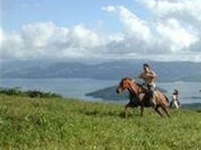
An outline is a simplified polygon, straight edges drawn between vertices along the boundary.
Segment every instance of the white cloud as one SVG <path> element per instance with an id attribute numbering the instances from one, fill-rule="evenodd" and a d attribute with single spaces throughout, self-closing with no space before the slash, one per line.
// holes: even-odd
<path id="1" fill-rule="evenodd" d="M 103 11 L 114 12 L 116 11 L 116 8 L 113 6 L 106 6 L 102 7 L 102 9 Z"/>
<path id="2" fill-rule="evenodd" d="M 201 44 L 201 22 L 200 18 L 201 10 L 201 1 L 195 0 L 196 1 L 184 0 L 185 1 L 177 0 L 149 0 L 151 1 L 141 0 L 143 1 L 138 0 L 138 2 L 143 3 L 149 14 L 147 18 L 143 19 L 133 12 L 122 6 L 110 6 L 104 10 L 117 14 L 120 20 L 124 24 L 125 36 L 124 41 L 120 43 L 115 43 L 116 47 L 120 47 L 122 50 L 127 49 L 126 53 L 131 56 L 141 57 L 148 58 L 152 58 L 156 59 L 161 57 L 172 59 L 190 60 L 201 61 L 200 57 L 201 55 L 201 49 L 199 50 L 198 48 Z M 188 57 L 189 54 L 190 52 L 192 57 Z M 113 8 L 113 11 L 112 11 L 108 8 Z M 154 56 L 150 55 L 154 53 Z M 188 51 L 189 53 L 184 53 Z M 194 57 L 196 59 L 191 59 Z M 146 56 L 148 53 L 148 57 Z"/>
<path id="3" fill-rule="evenodd" d="M 4 41 L 3 52 L 3 58 L 24 59 L 36 59 L 36 58 L 40 59 L 44 58 L 44 59 L 48 58 L 52 59 L 53 58 L 57 59 L 60 58 L 72 58 L 89 57 L 101 53 L 100 48 L 104 49 L 105 45 L 111 41 L 118 41 L 121 39 L 119 35 L 112 35 L 110 36 L 102 35 L 91 30 L 86 28 L 84 25 L 78 25 L 71 28 L 63 27 L 58 27 L 52 22 L 42 22 L 44 23 L 39 23 L 23 25 L 21 33 L 16 31 L 9 33 L 5 33 L 6 37 Z"/>
<path id="4" fill-rule="evenodd" d="M 4 37 L 2 36 L 4 36 L 2 28 L 0 28 L 0 47 L 2 47 L 2 45 Z"/>
<path id="5" fill-rule="evenodd" d="M 144 0 L 139 1 L 139 2 L 144 4 L 144 8 L 145 6 L 151 13 L 155 19 L 160 20 L 165 20 L 170 18 L 174 18 L 185 24 L 191 25 L 195 28 L 199 28 L 200 30 L 201 22 L 201 1 L 199 0 L 176 0 L 172 1 L 168 0 L 148 0 L 150 1 Z"/>
<path id="6" fill-rule="evenodd" d="M 29 43 L 30 46 L 41 48 L 46 46 L 47 45 L 49 40 L 54 36 L 54 29 L 55 27 L 53 23 L 51 22 L 46 22 L 48 23 L 43 23 L 31 24 L 23 25 L 22 29 L 22 33 L 23 39 L 25 42 L 25 43 Z"/>
<path id="7" fill-rule="evenodd" d="M 151 35 L 149 27 L 148 27 L 146 22 L 138 17 L 138 16 L 133 13 L 128 9 L 123 6 L 115 6 L 117 7 L 111 6 L 107 6 L 109 7 L 105 7 L 105 10 L 109 12 L 113 12 L 117 14 L 121 22 L 123 23 L 125 31 L 128 37 L 129 36 L 139 38 L 143 40 L 147 40 L 149 39 Z M 111 7 L 112 9 L 114 11 L 111 11 Z"/>
<path id="8" fill-rule="evenodd" d="M 143 8 L 146 12 L 141 12 L 141 14 L 137 14 L 130 10 L 124 6 L 106 6 L 102 7 L 102 10 L 109 13 L 113 13 L 123 26 L 122 30 L 117 33 L 104 33 L 101 31 L 95 30 L 88 28 L 83 24 L 79 24 L 72 27 L 61 27 L 57 26 L 52 22 L 42 22 L 23 25 L 21 31 L 15 31 L 7 32 L 0 30 L 1 34 L 0 41 L 3 41 L 3 58 L 18 59 L 69 59 L 73 58 L 78 59 L 84 58 L 115 59 L 147 59 L 162 60 L 166 61 L 171 60 L 180 60 L 201 61 L 201 11 L 201 1 L 199 0 L 135 0 L 142 4 Z"/>
<path id="9" fill-rule="evenodd" d="M 113 6 L 108 6 L 108 9 L 105 8 L 106 11 L 115 13 L 118 17 L 120 21 L 123 25 L 124 27 L 123 31 L 122 31 L 124 35 L 124 39 L 123 39 L 119 42 L 112 42 L 108 44 L 108 46 L 110 50 L 110 52 L 114 53 L 118 53 L 123 54 L 124 52 L 126 57 L 127 57 L 127 53 L 135 54 L 138 53 L 144 53 L 150 50 L 146 48 L 150 46 L 150 39 L 152 39 L 152 34 L 148 25 L 147 22 L 141 19 L 136 15 L 133 13 L 128 9 L 123 6 Z M 113 8 L 113 11 L 109 11 L 111 7 Z"/>
<path id="10" fill-rule="evenodd" d="M 170 45 L 170 49 L 172 52 L 181 51 L 183 49 L 189 48 L 189 46 L 199 40 L 197 36 L 192 33 L 188 31 L 183 27 L 182 27 L 176 19 L 168 19 L 165 24 L 158 24 L 157 29 L 158 32 L 164 41 L 164 42 L 167 41 Z"/>
<path id="11" fill-rule="evenodd" d="M 99 46 L 102 44 L 100 37 L 94 32 L 88 29 L 87 29 L 82 25 L 78 25 L 74 27 L 71 32 L 71 36 L 73 43 L 73 44 L 75 47 L 86 48 L 91 48 Z"/>
<path id="12" fill-rule="evenodd" d="M 12 58 L 13 56 L 18 57 L 22 57 L 24 52 L 27 52 L 25 51 L 24 50 L 23 45 L 23 41 L 21 35 L 20 35 L 15 32 L 11 32 L 13 33 L 4 33 L 4 38 L 2 46 L 3 51 L 2 54 L 3 56 L 1 57 L 5 58 L 3 57 L 8 58 Z"/>

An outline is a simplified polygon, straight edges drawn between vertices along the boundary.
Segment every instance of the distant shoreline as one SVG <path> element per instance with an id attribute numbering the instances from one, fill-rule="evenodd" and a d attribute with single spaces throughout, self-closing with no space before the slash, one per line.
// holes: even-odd
<path id="1" fill-rule="evenodd" d="M 5 79 L 0 81 L 0 87 L 13 88 L 18 87 L 22 87 L 22 90 L 36 90 L 48 92 L 58 93 L 58 94 L 63 96 L 64 97 L 69 97 L 77 99 L 82 99 L 88 101 L 111 100 L 111 102 L 114 98 L 118 100 L 122 100 L 122 96 L 117 95 L 115 91 L 115 89 L 119 82 L 119 80 L 98 80 L 94 79 L 74 78 L 57 78 L 23 79 L 15 79 L 11 78 L 13 79 Z M 180 100 L 181 104 L 188 103 L 200 102 L 201 100 L 200 99 L 201 93 L 199 93 L 200 86 L 200 82 L 174 82 L 162 83 L 158 82 L 157 85 L 158 86 L 166 90 L 168 98 L 171 98 L 171 93 L 174 88 L 178 88 L 180 92 Z M 97 91 L 104 90 L 105 88 L 106 90 L 101 93 L 97 93 L 97 95 L 89 95 L 89 94 Z M 126 101 L 129 97 L 125 95 L 124 100 Z M 106 89 L 110 87 L 113 86 L 113 89 Z"/>

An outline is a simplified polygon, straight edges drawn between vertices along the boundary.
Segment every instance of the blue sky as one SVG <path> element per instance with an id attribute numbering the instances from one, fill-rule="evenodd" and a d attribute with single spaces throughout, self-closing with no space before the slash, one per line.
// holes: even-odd
<path id="1" fill-rule="evenodd" d="M 43 59 L 59 59 L 76 61 L 86 59 L 105 59 L 109 60 L 120 59 L 149 59 L 161 61 L 192 61 L 201 62 L 201 56 L 201 4 L 200 0 L 135 0 L 103 0 L 99 1 L 91 0 L 60 0 L 56 1 L 46 0 L 2 0 L 2 26 L 0 29 L 1 34 L 0 41 L 1 41 L 2 59 L 30 59 L 34 60 Z"/>
<path id="2" fill-rule="evenodd" d="M 51 21 L 60 26 L 73 26 L 81 23 L 87 26 L 92 26 L 98 24 L 101 19 L 108 27 L 112 29 L 119 29 L 118 19 L 116 20 L 100 9 L 104 6 L 113 5 L 123 5 L 127 7 L 132 9 L 137 12 L 142 16 L 144 16 L 144 12 L 135 5 L 139 5 L 135 1 L 125 0 L 122 4 L 122 0 L 103 0 L 99 1 L 89 0 L 60 0 L 56 1 L 46 0 L 3 0 L 3 27 L 9 30 L 16 29 L 20 29 L 22 25 L 34 22 L 40 22 Z"/>

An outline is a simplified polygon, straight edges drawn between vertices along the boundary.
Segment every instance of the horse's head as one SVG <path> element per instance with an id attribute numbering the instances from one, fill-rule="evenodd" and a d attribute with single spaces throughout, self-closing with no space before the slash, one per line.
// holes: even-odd
<path id="1" fill-rule="evenodd" d="M 131 81 L 132 83 L 132 79 L 130 78 L 123 78 L 120 82 L 116 90 L 117 93 L 120 94 L 126 89 L 128 89 L 130 86 Z"/>

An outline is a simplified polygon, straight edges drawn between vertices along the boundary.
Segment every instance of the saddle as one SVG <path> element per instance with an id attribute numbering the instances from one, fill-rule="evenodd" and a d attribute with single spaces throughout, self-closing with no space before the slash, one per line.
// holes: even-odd
<path id="1" fill-rule="evenodd" d="M 154 105 L 150 103 L 154 103 L 151 99 L 151 97 L 152 99 L 154 94 L 156 90 L 155 86 L 152 90 L 151 87 L 148 86 L 151 86 L 145 83 L 140 83 L 142 84 L 138 83 L 137 84 L 137 85 L 144 89 L 146 92 L 145 91 L 144 95 L 141 100 L 144 101 L 144 105 L 148 107 L 149 106 Z"/>

